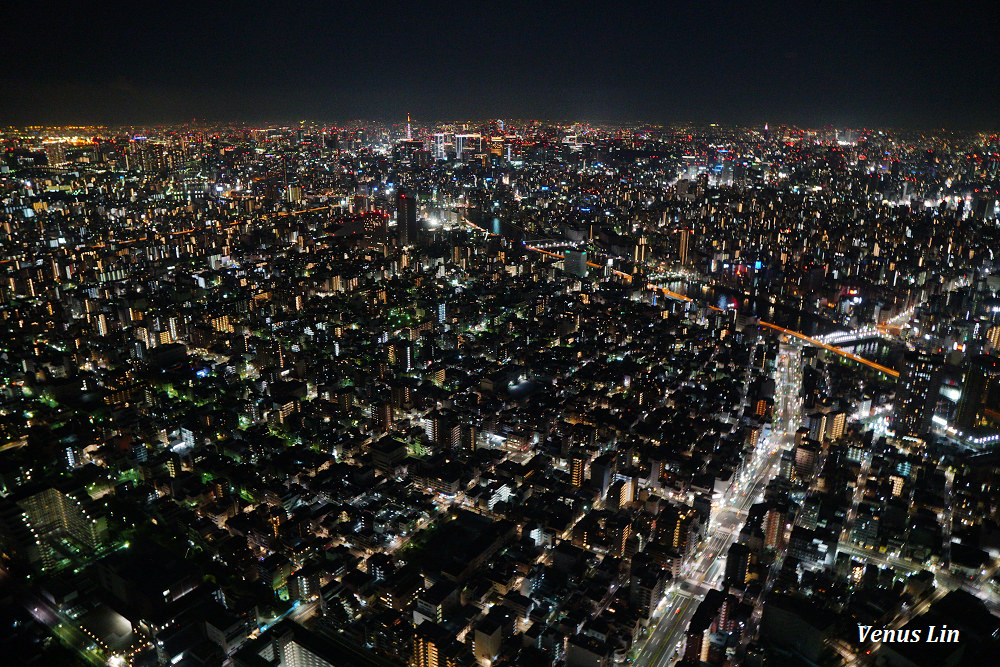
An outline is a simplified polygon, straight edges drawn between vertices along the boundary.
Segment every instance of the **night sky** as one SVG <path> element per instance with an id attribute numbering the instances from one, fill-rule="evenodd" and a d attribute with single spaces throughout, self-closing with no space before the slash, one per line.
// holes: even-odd
<path id="1" fill-rule="evenodd" d="M 215 2 L 96 3 L 79 0 L 73 3 L 4 2 L 0 17 L 0 123 L 152 123 L 197 120 L 264 122 L 404 118 L 407 111 L 422 121 L 492 117 L 608 121 L 826 124 L 999 129 L 1000 121 L 1000 2 L 709 2 L 694 0 L 682 3 L 424 2 L 395 3 Z"/>

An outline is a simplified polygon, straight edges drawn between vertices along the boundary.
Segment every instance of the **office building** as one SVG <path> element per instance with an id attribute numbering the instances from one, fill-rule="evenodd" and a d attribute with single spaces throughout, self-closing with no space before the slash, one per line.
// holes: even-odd
<path id="1" fill-rule="evenodd" d="M 891 427 L 897 437 L 918 437 L 926 435 L 930 431 L 931 422 L 939 397 L 939 392 L 942 380 L 943 358 L 939 355 L 912 349 L 904 354 L 904 362 L 897 384 L 896 393 L 895 410 L 891 420 Z"/>
<path id="2" fill-rule="evenodd" d="M 413 195 L 409 195 L 401 192 L 397 198 L 397 209 L 396 213 L 397 225 L 397 232 L 399 244 L 403 246 L 416 245 L 418 233 L 417 212 L 417 204 L 416 199 Z"/>
<path id="3" fill-rule="evenodd" d="M 1000 357 L 989 355 L 977 355 L 971 361 L 957 409 L 955 424 L 960 430 L 983 426 L 994 426 L 1000 424 Z"/>

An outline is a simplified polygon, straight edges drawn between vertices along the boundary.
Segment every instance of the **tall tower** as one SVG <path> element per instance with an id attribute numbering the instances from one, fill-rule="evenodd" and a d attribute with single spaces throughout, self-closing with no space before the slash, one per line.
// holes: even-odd
<path id="1" fill-rule="evenodd" d="M 411 141 L 412 139 L 411 122 L 409 112 L 407 115 L 406 137 L 407 141 Z"/>
<path id="2" fill-rule="evenodd" d="M 930 430 L 931 422 L 942 382 L 943 360 L 941 355 L 916 350 L 907 352 L 904 356 L 904 363 L 896 387 L 895 410 L 891 420 L 891 426 L 897 437 L 922 436 Z"/>

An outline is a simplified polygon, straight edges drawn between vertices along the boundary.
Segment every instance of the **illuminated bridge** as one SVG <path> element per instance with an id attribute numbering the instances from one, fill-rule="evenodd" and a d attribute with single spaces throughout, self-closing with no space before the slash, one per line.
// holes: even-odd
<path id="1" fill-rule="evenodd" d="M 893 336 L 883 327 L 868 327 L 850 331 L 838 332 L 817 336 L 816 339 L 828 344 L 843 347 L 849 347 L 865 341 L 877 339 L 889 339 Z"/>
<path id="2" fill-rule="evenodd" d="M 899 377 L 898 371 L 859 356 L 853 353 L 819 339 L 810 337 L 800 332 L 792 330 L 761 320 L 757 320 L 758 325 L 778 331 L 789 336 L 797 338 L 809 344 L 825 349 L 843 357 L 867 366 L 892 377 Z M 691 298 L 655 285 L 651 283 L 645 287 L 661 292 L 668 296 L 682 301 L 693 302 Z M 713 306 L 708 307 L 714 310 L 722 310 Z"/>

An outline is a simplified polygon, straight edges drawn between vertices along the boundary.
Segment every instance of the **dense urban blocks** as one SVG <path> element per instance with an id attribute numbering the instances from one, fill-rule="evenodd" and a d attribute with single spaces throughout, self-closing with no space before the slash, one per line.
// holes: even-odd
<path id="1" fill-rule="evenodd" d="M 5 641 L 44 664 L 453 667 L 639 665 L 988 664 L 997 647 L 998 494 L 1000 297 L 997 136 L 883 129 L 565 124 L 511 119 L 428 124 L 413 117 L 404 124 L 188 125 L 147 128 L 21 128 L 0 132 L 0 561 Z"/>

